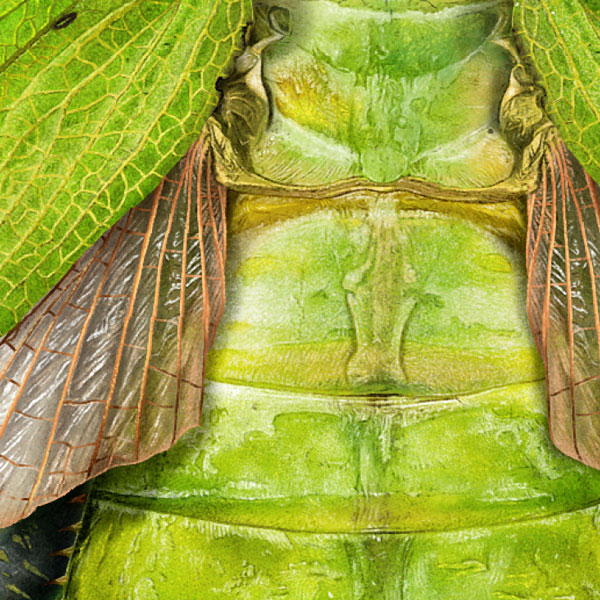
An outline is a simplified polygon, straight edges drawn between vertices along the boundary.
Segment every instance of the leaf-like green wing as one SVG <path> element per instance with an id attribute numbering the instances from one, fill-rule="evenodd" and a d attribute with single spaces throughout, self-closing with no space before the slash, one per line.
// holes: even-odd
<path id="1" fill-rule="evenodd" d="M 0 7 L 0 64 L 4 65 L 10 61 L 15 60 L 28 46 L 38 36 L 51 27 L 57 20 L 70 14 L 77 4 L 77 0 L 5 0 Z"/>
<path id="2" fill-rule="evenodd" d="M 523 54 L 531 63 L 541 84 L 547 92 L 546 108 L 549 116 L 558 128 L 565 143 L 596 182 L 600 180 L 600 25 L 597 12 L 600 6 L 599 0 L 515 0 L 513 22 Z"/>
<path id="3" fill-rule="evenodd" d="M 251 0 L 102 0 L 81 0 L 64 4 L 60 16 L 48 25 L 43 19 L 5 51 L 11 57 L 0 69 L 0 334 L 8 331 L 60 278 L 77 257 L 128 209 L 144 199 L 201 133 L 202 126 L 217 102 L 216 79 L 226 74 L 241 43 L 241 30 L 251 16 Z M 30 0 L 8 3 L 13 11 L 1 9 L 2 29 L 20 7 L 51 4 Z"/>

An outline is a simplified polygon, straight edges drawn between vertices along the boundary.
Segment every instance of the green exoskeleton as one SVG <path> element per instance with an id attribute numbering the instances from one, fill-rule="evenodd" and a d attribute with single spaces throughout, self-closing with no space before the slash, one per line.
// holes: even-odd
<path id="1" fill-rule="evenodd" d="M 599 7 L 594 0 L 271 0 L 182 3 L 166 0 L 28 2 L 0 8 L 2 65 L 0 224 L 0 319 L 7 333 L 0 344 L 0 517 L 0 564 L 5 597 L 166 600 L 178 598 L 411 599 L 594 598 L 600 594 L 600 424 L 596 388 L 600 379 L 600 319 L 597 278 L 600 258 L 600 124 Z M 87 495 L 76 495 L 29 513 L 99 473 Z M 75 544 L 54 532 L 78 531 Z"/>

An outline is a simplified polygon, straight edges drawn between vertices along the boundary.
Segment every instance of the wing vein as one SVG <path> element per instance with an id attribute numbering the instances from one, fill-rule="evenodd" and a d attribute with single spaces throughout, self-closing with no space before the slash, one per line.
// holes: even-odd
<path id="1" fill-rule="evenodd" d="M 571 415 L 572 423 L 571 423 L 573 447 L 578 459 L 582 460 L 578 446 L 576 416 L 574 382 L 574 346 L 573 323 L 573 309 L 571 271 L 570 258 L 570 250 L 567 242 L 569 238 L 568 233 L 567 196 L 567 190 L 565 184 L 568 178 L 566 165 L 564 161 L 564 156 L 560 150 L 553 149 L 554 154 L 558 163 L 561 179 L 561 193 L 560 197 L 562 204 L 563 234 L 564 238 L 566 293 L 567 307 L 568 317 L 567 321 L 568 335 L 569 359 L 569 394 Z"/>
<path id="2" fill-rule="evenodd" d="M 109 271 L 108 267 L 104 272 L 100 283 L 94 295 L 90 311 L 87 315 L 79 336 L 74 353 L 58 404 L 44 454 L 40 466 L 38 476 L 30 492 L 28 502 L 25 510 L 27 510 L 34 499 L 37 490 L 41 483 L 50 452 L 51 445 L 58 426 L 59 418 L 71 382 L 74 374 L 76 365 L 82 349 L 84 339 L 100 296 L 100 292 L 107 277 Z M 117 242 L 111 254 L 111 261 L 114 260 L 117 249 L 125 234 L 125 229 L 122 229 Z"/>

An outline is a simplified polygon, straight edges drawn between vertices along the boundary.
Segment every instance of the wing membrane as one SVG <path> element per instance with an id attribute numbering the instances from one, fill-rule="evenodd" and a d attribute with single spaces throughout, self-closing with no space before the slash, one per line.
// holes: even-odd
<path id="1" fill-rule="evenodd" d="M 0 526 L 4 526 L 29 514 L 36 506 L 55 499 L 83 481 L 111 467 L 140 461 L 171 446 L 182 433 L 200 422 L 204 361 L 224 305 L 225 219 L 225 189 L 214 180 L 208 142 L 203 138 L 194 146 L 151 196 L 131 210 L 82 256 L 60 283 L 30 312 L 21 324 L 0 340 Z"/>
<path id="2" fill-rule="evenodd" d="M 529 280 L 528 287 L 528 310 L 533 333 L 546 368 L 549 426 L 554 444 L 566 454 L 596 468 L 600 468 L 600 216 L 599 188 L 561 141 L 550 144 L 545 156 L 542 178 L 537 189 L 529 198 L 529 226 L 527 256 Z"/>

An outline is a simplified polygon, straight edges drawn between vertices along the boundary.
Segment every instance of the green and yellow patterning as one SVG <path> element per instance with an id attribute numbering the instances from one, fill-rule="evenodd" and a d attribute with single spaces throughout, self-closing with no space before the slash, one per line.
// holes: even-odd
<path id="1" fill-rule="evenodd" d="M 586 0 L 255 0 L 251 25 L 242 32 L 250 7 L 238 2 L 166 2 L 122 2 L 103 13 L 80 2 L 64 3 L 43 23 L 32 20 L 20 47 L 6 46 L 2 85 L 31 76 L 29 87 L 15 88 L 0 119 L 10 152 L 0 189 L 13 199 L 1 211 L 0 245 L 0 321 L 6 329 L 37 300 L 29 285 L 47 289 L 76 254 L 151 188 L 204 125 L 204 136 L 150 197 L 130 212 L 83 257 L 67 282 L 80 281 L 64 312 L 85 311 L 64 326 L 47 300 L 30 335 L 45 318 L 59 324 L 34 349 L 37 358 L 16 372 L 23 334 L 8 333 L 15 394 L 6 414 L 7 471 L 42 462 L 31 486 L 11 497 L 13 514 L 23 515 L 87 477 L 174 446 L 142 463 L 113 469 L 94 480 L 62 590 L 63 600 L 288 599 L 317 600 L 448 600 L 594 598 L 600 594 L 600 474 L 598 451 L 599 314 L 594 266 L 600 262 L 600 207 L 595 179 L 600 180 L 598 2 Z M 12 424 L 26 389 L 41 406 L 46 386 L 60 399 L 46 453 L 14 454 L 22 435 Z M 73 425 L 61 443 L 72 446 L 62 470 L 51 467 L 53 442 L 61 435 L 63 406 L 94 407 L 71 418 L 93 430 L 87 435 Z M 64 201 L 80 208 L 51 246 L 28 236 L 30 220 L 38 237 L 47 230 L 44 219 Z M 101 46 L 108 53 L 96 71 L 115 72 L 113 81 L 85 71 L 88 37 L 95 53 Z M 103 124 L 93 121 L 90 96 L 111 97 Z M 66 174 L 64 145 L 71 135 L 81 156 Z M 554 441 L 579 462 L 559 452 L 549 440 L 547 398 Z M 117 125 L 123 130 L 112 152 L 105 143 Z M 109 56 L 124 29 L 120 64 Z M 4 263 L 22 268 L 25 244 L 28 270 L 16 275 Z M 77 13 L 77 31 L 61 26 Z M 14 575 L 13 589 L 33 590 Z M 60 366 L 45 355 L 69 355 Z M 224 287 L 228 296 L 222 317 L 219 306 Z M 83 71 L 72 75 L 67 57 Z"/>

